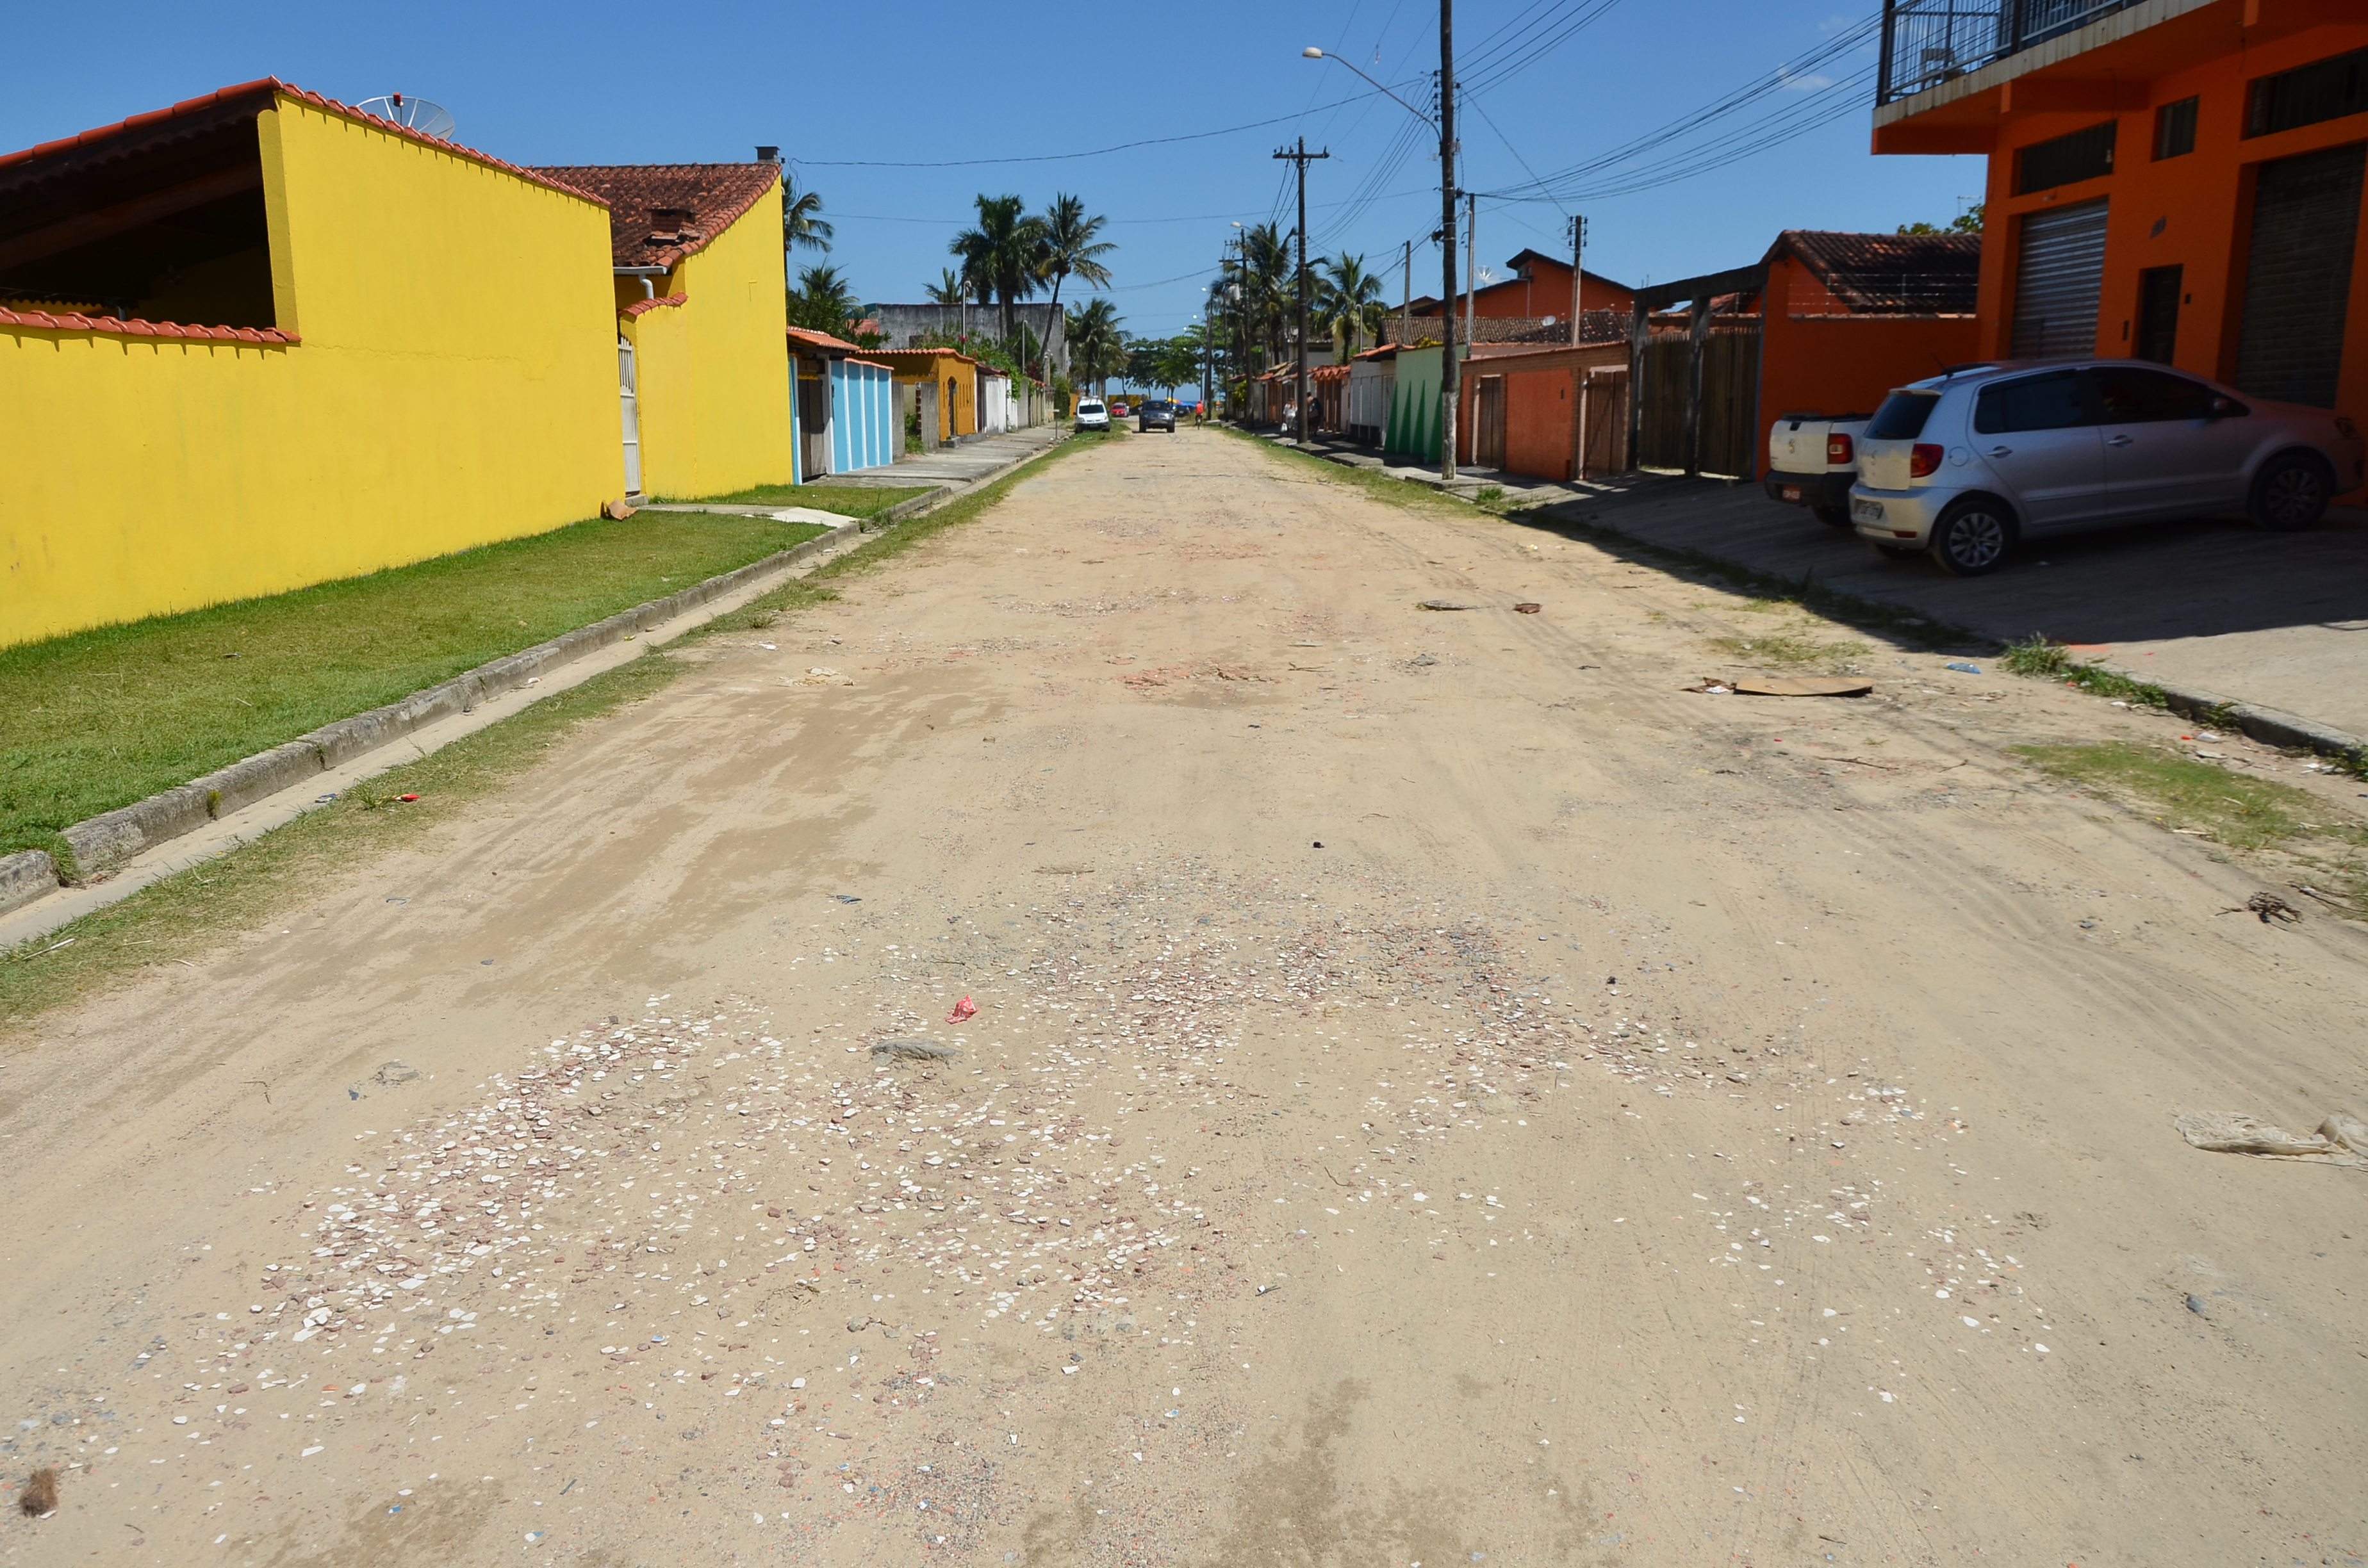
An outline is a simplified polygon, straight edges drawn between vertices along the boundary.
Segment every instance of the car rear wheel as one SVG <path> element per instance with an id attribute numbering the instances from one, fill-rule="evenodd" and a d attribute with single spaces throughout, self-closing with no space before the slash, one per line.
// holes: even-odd
<path id="1" fill-rule="evenodd" d="M 1817 520 L 1834 528 L 1847 530 L 1852 529 L 1854 525 L 1847 508 L 1835 506 L 1816 506 L 1811 509 Z"/>
<path id="2" fill-rule="evenodd" d="M 1975 576 L 1994 572 L 2003 564 L 2015 541 L 2016 524 L 2005 506 L 1985 497 L 1969 497 L 1954 504 L 1943 512 L 1934 528 L 1930 551 L 1935 562 L 1952 576 Z"/>
<path id="3" fill-rule="evenodd" d="M 2317 525 L 2332 495 L 2332 479 L 2322 460 L 2308 453 L 2289 452 L 2271 458 L 2257 474 L 2248 495 L 2248 515 L 2254 527 L 2269 531 L 2305 531 Z"/>

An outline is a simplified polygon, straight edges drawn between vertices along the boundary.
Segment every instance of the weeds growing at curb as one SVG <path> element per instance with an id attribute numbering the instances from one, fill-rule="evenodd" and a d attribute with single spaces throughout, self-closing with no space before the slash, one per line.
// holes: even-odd
<path id="1" fill-rule="evenodd" d="M 2103 667 L 2076 662 L 2069 648 L 2035 631 L 2026 639 L 2006 644 L 1998 660 L 2010 673 L 2030 677 L 2055 680 L 2102 697 L 2120 699 L 2132 705 L 2160 709 L 2168 707 L 2168 696 L 2160 687 L 2136 680 Z M 2206 714 L 2202 722 L 2227 722 L 2224 714 Z"/>

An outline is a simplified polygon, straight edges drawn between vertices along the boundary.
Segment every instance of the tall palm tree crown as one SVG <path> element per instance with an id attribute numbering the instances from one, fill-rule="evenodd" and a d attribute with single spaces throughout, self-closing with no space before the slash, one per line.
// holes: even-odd
<path id="1" fill-rule="evenodd" d="M 1367 334 L 1378 334 L 1386 314 L 1382 278 L 1365 270 L 1363 256 L 1344 253 L 1336 258 L 1319 260 L 1315 265 L 1319 322 L 1338 347 L 1351 353 L 1362 350 Z"/>
<path id="2" fill-rule="evenodd" d="M 1041 218 L 1040 273 L 1051 282 L 1051 302 L 1057 312 L 1063 283 L 1070 276 L 1076 276 L 1096 289 L 1107 288 L 1111 277 L 1109 267 L 1099 258 L 1114 251 L 1115 244 L 1097 238 L 1107 220 L 1100 215 L 1088 216 L 1079 197 L 1058 193 Z"/>
<path id="3" fill-rule="evenodd" d="M 949 244 L 951 253 L 962 259 L 964 279 L 984 296 L 993 295 L 1002 305 L 1002 337 L 1008 341 L 1012 336 L 1012 304 L 1032 295 L 1037 288 L 1043 221 L 1025 214 L 1022 198 L 1017 195 L 992 197 L 982 194 L 974 199 L 978 220 L 976 227 L 961 231 Z"/>
<path id="4" fill-rule="evenodd" d="M 1108 299 L 1093 299 L 1065 313 L 1064 329 L 1073 377 L 1079 384 L 1106 382 L 1109 377 L 1122 373 L 1127 366 L 1127 349 L 1120 320 Z"/>
<path id="5" fill-rule="evenodd" d="M 811 190 L 799 192 L 793 176 L 785 174 L 783 184 L 783 234 L 785 250 L 792 252 L 803 247 L 827 252 L 835 234 L 835 226 L 821 217 L 824 203 L 818 194 Z"/>

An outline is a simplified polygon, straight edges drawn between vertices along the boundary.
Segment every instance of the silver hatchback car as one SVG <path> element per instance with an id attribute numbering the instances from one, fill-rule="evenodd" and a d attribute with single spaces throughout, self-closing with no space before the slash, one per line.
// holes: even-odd
<path id="1" fill-rule="evenodd" d="M 1998 569 L 2020 540 L 2093 528 L 2242 512 L 2260 528 L 2300 531 L 2316 526 L 2332 497 L 2368 483 L 2368 451 L 2353 421 L 2328 410 L 2251 398 L 2202 379 L 2141 360 L 1997 361 L 1959 368 L 1892 392 L 1859 439 L 1860 478 L 1849 493 L 1854 529 L 1884 554 L 1903 558 L 1928 551 L 1946 572 L 1970 577 Z"/>

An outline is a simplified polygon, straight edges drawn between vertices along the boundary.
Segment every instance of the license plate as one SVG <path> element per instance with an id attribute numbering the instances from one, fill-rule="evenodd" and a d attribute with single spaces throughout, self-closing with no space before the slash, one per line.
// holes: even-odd
<path id="1" fill-rule="evenodd" d="M 1802 488 L 1798 485 L 1787 484 L 1781 487 L 1782 499 L 1786 503 L 1798 504 L 1802 499 Z"/>
<path id="2" fill-rule="evenodd" d="M 1855 521 L 1880 522 L 1884 517 L 1884 505 L 1880 502 L 1859 499 L 1852 502 L 1852 516 Z"/>

